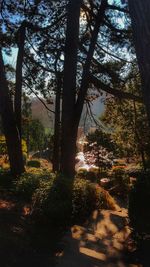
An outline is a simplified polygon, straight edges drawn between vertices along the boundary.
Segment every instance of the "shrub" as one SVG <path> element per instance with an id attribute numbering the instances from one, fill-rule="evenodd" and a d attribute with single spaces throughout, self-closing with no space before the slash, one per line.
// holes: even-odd
<path id="1" fill-rule="evenodd" d="M 27 162 L 27 153 L 23 153 L 23 159 L 25 166 Z"/>
<path id="2" fill-rule="evenodd" d="M 92 212 L 93 211 L 98 208 L 99 209 L 101 208 L 114 209 L 116 208 L 116 204 L 114 200 L 107 191 L 102 188 L 96 184 L 94 184 L 86 180 L 80 179 L 76 179 L 74 182 L 73 188 L 72 209 L 72 214 L 73 220 L 79 222 L 86 219 Z"/>
<path id="3" fill-rule="evenodd" d="M 84 168 L 80 168 L 78 171 L 76 176 L 77 178 L 86 179 L 88 171 L 86 171 L 88 170 Z"/>
<path id="4" fill-rule="evenodd" d="M 4 135 L 0 135 L 0 154 L 2 155 L 7 154 L 7 149 L 5 136 Z M 26 142 L 23 138 L 22 141 L 22 151 L 26 156 L 27 154 L 27 147 Z"/>
<path id="5" fill-rule="evenodd" d="M 97 182 L 97 173 L 94 171 L 89 171 L 87 174 L 87 180 L 91 181 L 92 182 Z"/>
<path id="6" fill-rule="evenodd" d="M 27 162 L 27 166 L 29 167 L 40 168 L 41 166 L 41 164 L 39 160 L 31 160 Z"/>
<path id="7" fill-rule="evenodd" d="M 77 174 L 76 177 L 82 179 L 88 180 L 92 182 L 96 182 L 97 180 L 97 171 L 91 171 L 93 170 L 88 171 L 85 169 L 80 169 Z"/>
<path id="8" fill-rule="evenodd" d="M 118 193 L 124 195 L 126 195 L 129 191 L 129 187 L 130 181 L 129 176 L 124 169 L 120 168 L 117 168 L 113 170 L 111 174 L 111 178 L 114 185 L 115 187 L 116 185 L 117 191 Z"/>
<path id="9" fill-rule="evenodd" d="M 95 185 L 92 185 L 89 181 L 82 179 L 75 179 L 73 187 L 72 207 L 72 218 L 75 220 L 83 220 L 88 216 L 89 216 L 92 211 L 96 208 L 97 204 L 97 197 L 95 187 Z"/>
<path id="10" fill-rule="evenodd" d="M 5 138 L 2 134 L 0 137 L 0 154 L 3 155 L 7 153 L 6 150 L 7 152 L 6 142 Z"/>
<path id="11" fill-rule="evenodd" d="M 108 191 L 99 186 L 96 186 L 96 192 L 98 199 L 99 203 L 98 201 L 99 205 L 97 206 L 100 208 L 112 210 L 116 210 L 116 203 L 114 199 L 109 193 Z"/>
<path id="12" fill-rule="evenodd" d="M 58 175 L 47 181 L 42 180 L 39 186 L 33 195 L 32 202 L 33 200 L 32 210 L 32 214 L 39 220 L 45 221 L 52 225 L 64 227 L 71 223 L 71 217 L 73 223 L 82 221 L 86 219 L 91 213 L 94 209 L 99 208 L 105 207 L 110 209 L 114 207 L 114 202 L 112 197 L 103 189 L 87 180 L 78 178 L 73 181 L 62 176 Z"/>
<path id="13" fill-rule="evenodd" d="M 26 173 L 22 175 L 16 183 L 15 186 L 16 193 L 20 195 L 23 198 L 27 200 L 30 200 L 32 197 L 32 195 L 34 192 L 38 187 L 40 183 L 40 180 L 38 175 Z"/>
<path id="14" fill-rule="evenodd" d="M 7 188 L 12 188 L 12 181 L 13 181 L 11 173 L 7 170 L 5 170 L 1 168 L 0 169 L 0 188 L 4 188 L 3 187 L 6 189 Z"/>
<path id="15" fill-rule="evenodd" d="M 150 173 L 146 172 L 148 173 L 145 173 L 141 174 L 140 178 L 138 178 L 136 183 L 132 189 L 129 195 L 129 217 L 131 226 L 133 230 L 133 234 L 135 238 L 138 242 L 141 241 L 150 239 L 150 189 Z"/>
<path id="16" fill-rule="evenodd" d="M 46 181 L 52 179 L 52 174 L 50 174 L 46 172 L 42 172 L 42 171 L 38 173 L 34 171 L 32 170 L 33 171 L 29 173 L 26 173 L 22 174 L 20 178 L 15 183 L 15 189 L 16 193 L 20 195 L 23 198 L 28 201 L 30 201 L 32 198 L 32 196 L 38 187 L 40 187 L 40 183 L 43 181 Z"/>
<path id="17" fill-rule="evenodd" d="M 41 224 L 41 223 L 51 225 L 55 227 L 63 229 L 71 223 L 78 222 L 83 221 L 91 214 L 94 209 L 99 208 L 105 208 L 114 209 L 115 204 L 113 198 L 105 190 L 101 188 L 96 184 L 84 179 L 76 178 L 74 181 L 63 176 L 47 172 L 43 172 L 37 169 L 32 169 L 32 172 L 23 174 L 18 181 L 15 182 L 15 189 L 16 193 L 20 195 L 24 199 L 31 202 L 31 213 L 35 222 Z"/>
<path id="18" fill-rule="evenodd" d="M 53 176 L 52 180 L 46 181 L 41 181 L 40 186 L 35 192 L 32 199 L 33 201 L 33 212 L 32 210 L 33 215 L 37 218 L 42 218 L 42 221 L 46 221 L 51 224 L 57 226 L 64 226 L 68 225 L 70 218 L 71 210 L 72 188 L 72 183 L 71 179 L 67 179 L 64 177 L 59 175 L 57 176 Z"/>

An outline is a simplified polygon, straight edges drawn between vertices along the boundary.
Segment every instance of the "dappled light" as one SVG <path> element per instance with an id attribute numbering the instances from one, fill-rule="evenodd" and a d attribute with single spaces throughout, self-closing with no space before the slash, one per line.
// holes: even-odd
<path id="1" fill-rule="evenodd" d="M 88 223 L 83 226 L 76 225 L 71 228 L 71 233 L 67 235 L 63 241 L 66 248 L 63 252 L 61 256 L 59 254 L 58 266 L 87 266 L 91 267 L 98 266 L 110 266 L 127 266 L 127 258 L 125 264 L 124 260 L 125 245 L 128 246 L 128 242 L 130 237 L 130 230 L 127 224 L 127 209 L 122 209 L 118 211 L 95 211 L 90 219 Z"/>
<path id="2" fill-rule="evenodd" d="M 150 0 L 18 0 L 0 0 L 0 267 L 150 267 L 150 105 Z"/>

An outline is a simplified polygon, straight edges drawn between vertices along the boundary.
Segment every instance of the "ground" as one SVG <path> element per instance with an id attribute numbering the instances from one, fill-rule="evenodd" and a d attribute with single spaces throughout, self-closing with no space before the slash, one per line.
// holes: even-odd
<path id="1" fill-rule="evenodd" d="M 128 262 L 126 250 L 128 249 L 127 246 L 130 246 L 130 230 L 128 224 L 128 220 L 127 209 L 117 206 L 116 211 L 107 210 L 103 210 L 99 211 L 97 210 L 93 213 L 92 217 L 83 227 L 76 225 L 71 228 L 71 231 L 66 234 L 63 240 L 64 246 L 64 250 L 57 254 L 57 267 L 126 267 L 135 267 L 142 266 L 137 264 Z"/>
<path id="2" fill-rule="evenodd" d="M 130 243 L 130 230 L 128 224 L 128 220 L 127 209 L 123 207 L 119 204 L 116 206 L 116 210 L 96 210 L 86 223 L 82 226 L 74 225 L 64 236 L 57 248 L 57 253 L 54 254 L 54 251 L 49 242 L 57 238 L 51 236 L 47 238 L 46 247 L 42 245 L 43 240 L 39 238 L 41 229 L 36 232 L 36 236 L 31 234 L 30 220 L 28 220 L 28 213 L 29 211 L 28 204 L 20 200 L 18 200 L 8 188 L 0 188 L 0 251 L 1 267 L 23 267 L 27 266 L 32 267 L 99 267 L 138 267 L 138 264 L 129 264 L 128 258 L 126 256 L 126 250 Z M 42 246 L 37 246 L 40 242 Z"/>
<path id="3" fill-rule="evenodd" d="M 32 267 L 50 267 L 53 261 L 52 252 L 50 253 L 46 250 L 41 247 L 40 249 L 31 242 L 30 229 L 28 219 L 27 220 L 28 214 L 28 206 L 24 202 L 20 201 L 18 202 L 12 194 L 7 192 L 7 198 L 5 192 L 0 191 L 0 266 L 5 267 L 27 267 L 25 266 Z"/>

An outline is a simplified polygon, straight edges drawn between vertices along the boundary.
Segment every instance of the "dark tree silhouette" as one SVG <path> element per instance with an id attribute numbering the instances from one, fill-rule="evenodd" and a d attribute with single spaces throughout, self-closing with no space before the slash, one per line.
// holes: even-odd
<path id="1" fill-rule="evenodd" d="M 143 96 L 147 111 L 149 123 L 150 126 L 150 1 L 148 0 L 128 0 L 129 5 L 129 9 L 132 23 L 133 30 L 133 34 L 136 51 L 139 68 L 141 76 L 142 84 L 142 88 Z"/>
<path id="2" fill-rule="evenodd" d="M 13 110 L 13 106 L 11 100 L 7 83 L 5 75 L 5 71 L 3 59 L 2 55 L 2 51 L 0 48 L 0 112 L 2 120 L 3 128 L 6 140 L 6 141 L 10 163 L 11 172 L 15 175 L 19 175 L 24 171 L 24 167 L 22 154 L 21 143 L 19 132 L 16 123 L 15 116 Z"/>

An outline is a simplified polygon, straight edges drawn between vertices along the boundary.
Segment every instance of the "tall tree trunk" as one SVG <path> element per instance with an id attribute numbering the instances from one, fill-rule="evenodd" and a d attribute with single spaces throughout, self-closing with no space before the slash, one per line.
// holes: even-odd
<path id="1" fill-rule="evenodd" d="M 9 93 L 9 91 L 6 79 L 5 74 L 4 64 L 2 55 L 2 51 L 0 48 L 0 113 L 2 118 L 2 122 L 7 146 L 10 163 L 11 172 L 15 175 L 20 175 L 24 170 L 23 158 L 22 153 L 20 137 L 16 124 L 15 118 L 13 110 L 13 107 Z"/>
<path id="2" fill-rule="evenodd" d="M 141 155 L 142 162 L 144 171 L 146 170 L 146 164 L 145 153 L 143 145 L 143 141 L 141 137 L 140 136 L 139 132 L 138 131 L 137 118 L 137 114 L 136 105 L 135 101 L 133 101 L 134 113 L 134 126 L 135 136 L 137 140 L 138 148 Z"/>
<path id="3" fill-rule="evenodd" d="M 104 18 L 105 13 L 107 6 L 107 0 L 102 0 L 96 19 L 94 29 L 92 34 L 90 46 L 87 55 L 86 61 L 83 70 L 81 85 L 77 101 L 75 99 L 76 90 L 74 89 L 76 85 L 76 72 L 71 69 L 72 64 L 76 64 L 77 64 L 77 44 L 78 38 L 77 34 L 79 33 L 79 24 L 76 16 L 80 14 L 78 12 L 76 15 L 73 9 L 73 14 L 68 12 L 68 23 L 66 39 L 66 53 L 65 64 L 67 72 L 66 73 L 66 78 L 64 73 L 64 92 L 67 92 L 63 96 L 64 98 L 62 110 L 64 116 L 64 109 L 67 111 L 65 115 L 66 123 L 63 124 L 64 134 L 67 130 L 68 133 L 66 137 L 62 135 L 62 141 L 64 145 L 62 147 L 62 153 L 64 161 L 63 164 L 65 163 L 65 168 L 62 168 L 62 170 L 71 175 L 73 175 L 75 171 L 75 162 L 76 148 L 76 144 L 78 129 L 79 124 L 84 104 L 85 96 L 86 96 L 89 84 L 89 75 L 90 67 L 93 56 L 98 35 L 100 26 Z M 72 62 L 70 61 L 70 65 L 66 62 L 70 60 L 70 56 L 67 50 L 70 46 L 72 51 L 76 52 L 72 58 Z M 71 24 L 70 20 L 74 20 L 74 15 L 76 18 L 76 30 L 75 32 L 75 26 L 72 27 L 73 34 L 71 31 Z M 71 86 L 67 88 L 68 82 L 70 78 L 71 83 L 70 84 Z M 73 99 L 71 103 L 69 99 Z M 73 33 L 75 34 L 76 31 L 76 35 L 74 37 Z M 64 144 L 64 137 L 66 142 Z M 76 60 L 74 59 L 76 54 Z M 69 120 L 66 119 L 69 117 Z M 65 85 L 66 80 L 66 87 Z M 76 5 L 77 8 L 77 2 Z M 75 65 L 74 66 L 75 71 Z M 81 1 L 80 4 L 81 6 Z M 78 8 L 79 10 L 79 5 Z"/>
<path id="4" fill-rule="evenodd" d="M 17 38 L 18 52 L 16 67 L 16 78 L 15 95 L 14 105 L 15 107 L 15 113 L 17 126 L 21 137 L 21 128 L 22 114 L 22 69 L 23 65 L 24 51 L 25 35 L 26 27 L 25 22 L 23 22 L 20 28 L 17 33 L 16 40 Z"/>
<path id="5" fill-rule="evenodd" d="M 54 132 L 54 141 L 53 158 L 53 171 L 59 171 L 60 169 L 60 106 L 62 86 L 62 80 L 61 73 L 57 73 L 56 75 L 57 83 L 56 93 L 55 106 L 55 115 Z"/>
<path id="6" fill-rule="evenodd" d="M 148 0 L 128 0 L 129 6 L 129 8 L 132 24 L 134 41 L 136 50 L 137 58 L 141 76 L 142 84 L 142 88 L 143 96 L 146 107 L 149 123 L 150 126 L 150 1 Z"/>
<path id="7" fill-rule="evenodd" d="M 76 133 L 74 136 L 73 119 L 76 96 L 76 85 L 77 63 L 77 59 L 79 31 L 79 23 L 80 9 L 82 0 L 70 0 L 68 6 L 67 28 L 66 33 L 65 53 L 64 74 L 63 94 L 62 97 L 62 129 L 61 152 L 61 171 L 68 176 L 74 175 L 75 158 L 76 150 Z"/>
<path id="8" fill-rule="evenodd" d="M 75 120 L 77 125 L 78 125 L 80 120 L 83 108 L 84 102 L 87 92 L 89 85 L 89 79 L 91 62 L 93 57 L 94 52 L 98 36 L 100 26 L 103 21 L 108 2 L 107 0 L 102 0 L 96 17 L 94 29 L 92 33 L 91 40 L 85 64 L 83 68 L 82 78 L 81 85 L 79 93 L 76 104 L 75 111 Z"/>

